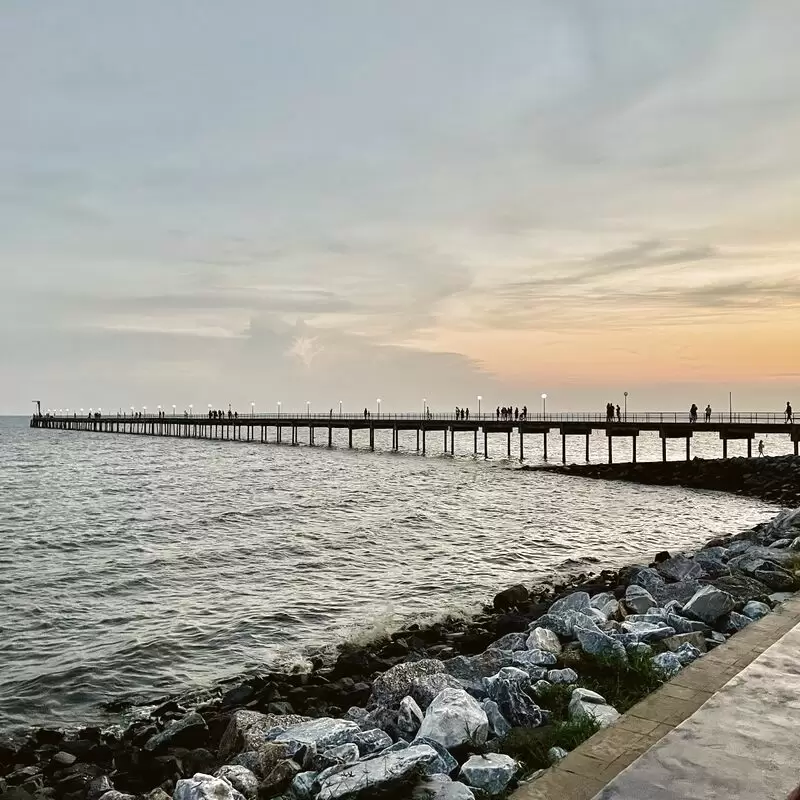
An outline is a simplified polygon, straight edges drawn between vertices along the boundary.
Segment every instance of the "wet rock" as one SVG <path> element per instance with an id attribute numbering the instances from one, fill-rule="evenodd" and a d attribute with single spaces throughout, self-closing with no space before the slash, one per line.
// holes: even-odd
<path id="1" fill-rule="evenodd" d="M 232 787 L 243 795 L 248 800 L 256 800 L 258 792 L 258 780 L 255 774 L 243 766 L 229 765 L 225 765 L 214 773 L 214 777 L 221 778 L 230 783 Z"/>
<path id="2" fill-rule="evenodd" d="M 352 743 L 361 730 L 355 723 L 346 720 L 327 718 L 323 717 L 294 725 L 288 728 L 274 739 L 275 743 L 290 742 L 298 742 L 304 744 L 312 744 L 320 751 L 348 743 Z"/>
<path id="3" fill-rule="evenodd" d="M 571 684 L 577 682 L 578 676 L 574 670 L 570 668 L 555 670 L 550 670 L 547 675 L 547 680 L 552 684 Z"/>
<path id="4" fill-rule="evenodd" d="M 752 620 L 758 620 L 770 613 L 770 607 L 765 603 L 757 601 L 751 601 L 746 603 L 742 610 L 742 614 Z"/>
<path id="5" fill-rule="evenodd" d="M 532 623 L 533 628 L 545 628 L 564 638 L 572 638 L 574 634 L 574 629 L 576 626 L 590 629 L 595 629 L 600 630 L 594 618 L 582 612 L 568 610 L 558 614 L 547 613 Z"/>
<path id="6" fill-rule="evenodd" d="M 338 800 L 351 797 L 366 791 L 385 791 L 404 782 L 421 771 L 425 774 L 436 774 L 435 770 L 440 764 L 440 759 L 436 751 L 428 745 L 412 745 L 402 750 L 383 754 L 359 763 L 357 767 L 349 768 L 320 780 L 320 790 L 317 796 L 318 800 Z"/>
<path id="7" fill-rule="evenodd" d="M 491 645 L 495 649 L 510 652 L 525 650 L 527 646 L 526 642 L 528 635 L 522 632 L 514 632 L 505 635 Z"/>
<path id="8" fill-rule="evenodd" d="M 481 706 L 486 714 L 489 725 L 489 736 L 503 739 L 511 729 L 511 725 L 502 714 L 498 705 L 494 700 L 489 699 L 485 699 L 481 702 Z"/>
<path id="9" fill-rule="evenodd" d="M 421 678 L 415 679 L 412 684 L 410 696 L 416 701 L 421 709 L 426 709 L 437 695 L 446 688 L 454 688 L 461 689 L 463 687 L 456 677 L 444 672 L 431 675 L 427 675 Z"/>
<path id="10" fill-rule="evenodd" d="M 752 622 L 751 618 L 733 611 L 719 620 L 718 625 L 723 632 L 732 634 L 741 631 Z"/>
<path id="11" fill-rule="evenodd" d="M 542 723 L 543 715 L 541 710 L 527 692 L 531 684 L 530 676 L 524 671 L 512 667 L 500 670 L 498 674 L 486 680 L 487 691 L 491 700 L 495 701 L 502 715 L 512 726 L 523 727 L 537 727 Z"/>
<path id="12" fill-rule="evenodd" d="M 653 665 L 667 678 L 671 677 L 679 672 L 683 665 L 678 657 L 675 653 L 667 651 L 654 656 L 652 660 Z"/>
<path id="13" fill-rule="evenodd" d="M 696 648 L 699 652 L 704 653 L 707 651 L 706 639 L 703 633 L 699 632 L 692 632 L 690 633 L 677 634 L 663 640 L 662 643 L 669 651 L 675 652 L 685 644 L 689 644 Z"/>
<path id="14" fill-rule="evenodd" d="M 267 740 L 267 733 L 274 728 L 285 728 L 308 720 L 311 718 L 297 715 L 275 715 L 243 710 L 239 710 L 233 714 L 220 742 L 219 751 L 219 756 L 222 761 L 227 761 L 236 754 L 245 751 L 259 751 Z"/>
<path id="15" fill-rule="evenodd" d="M 421 736 L 417 736 L 410 744 L 406 743 L 406 747 L 411 746 L 425 745 L 431 747 L 437 754 L 440 760 L 432 768 L 432 774 L 439 773 L 450 775 L 458 768 L 458 762 L 444 746 L 438 741 Z"/>
<path id="16" fill-rule="evenodd" d="M 193 747 L 202 744 L 205 740 L 208 732 L 208 728 L 204 718 L 195 711 L 169 724 L 164 730 L 148 739 L 144 746 L 145 750 L 152 752 L 169 746 L 178 747 Z"/>
<path id="17" fill-rule="evenodd" d="M 688 616 L 699 620 L 709 625 L 713 625 L 718 619 L 733 610 L 735 603 L 734 598 L 728 593 L 710 585 L 699 590 L 684 606 L 684 613 Z"/>
<path id="18" fill-rule="evenodd" d="M 460 780 L 468 786 L 482 790 L 491 796 L 498 795 L 505 791 L 518 771 L 518 765 L 510 756 L 493 753 L 482 755 L 475 755 L 462 765 L 459 775 Z"/>
<path id="19" fill-rule="evenodd" d="M 665 581 L 661 574 L 654 569 L 648 567 L 636 566 L 630 569 L 628 573 L 628 582 L 643 587 L 654 597 L 664 585 Z"/>
<path id="20" fill-rule="evenodd" d="M 445 673 L 445 663 L 431 658 L 418 661 L 398 664 L 377 677 L 374 681 L 370 698 L 370 704 L 394 709 L 398 708 L 401 701 L 404 697 L 411 695 L 415 682 L 419 682 L 430 676 Z"/>
<path id="21" fill-rule="evenodd" d="M 701 650 L 692 644 L 687 642 L 682 645 L 675 651 L 675 655 L 683 666 L 688 665 L 702 656 Z"/>
<path id="22" fill-rule="evenodd" d="M 512 653 L 513 665 L 519 665 L 539 667 L 547 667 L 554 666 L 557 662 L 557 657 L 551 652 L 540 650 L 526 650 Z"/>
<path id="23" fill-rule="evenodd" d="M 658 564 L 657 571 L 669 582 L 676 582 L 703 577 L 705 573 L 702 567 L 691 559 L 687 558 L 681 553 Z"/>
<path id="24" fill-rule="evenodd" d="M 421 726 L 424 719 L 424 714 L 417 702 L 412 697 L 408 696 L 401 701 L 397 721 L 397 727 L 402 736 L 410 740 L 414 738 Z"/>
<path id="25" fill-rule="evenodd" d="M 485 696 L 483 680 L 497 673 L 500 669 L 513 664 L 513 653 L 495 650 L 491 648 L 480 654 L 472 657 L 457 656 L 444 662 L 447 673 L 458 679 L 464 688 L 475 696 L 481 698 Z"/>
<path id="26" fill-rule="evenodd" d="M 624 602 L 626 607 L 631 611 L 637 614 L 646 614 L 651 608 L 659 606 L 650 593 L 644 588 L 636 584 L 631 584 L 626 589 Z"/>
<path id="27" fill-rule="evenodd" d="M 548 750 L 547 757 L 551 765 L 555 765 L 561 762 L 565 758 L 566 758 L 569 752 L 559 747 L 552 747 Z"/>
<path id="28" fill-rule="evenodd" d="M 562 646 L 557 634 L 550 630 L 544 627 L 533 628 L 527 639 L 526 644 L 527 649 L 549 652 L 556 656 L 560 655 L 562 651 Z"/>
<path id="29" fill-rule="evenodd" d="M 529 592 L 525 586 L 521 584 L 517 584 L 498 593 L 493 600 L 493 606 L 496 611 L 506 611 L 519 606 L 527 601 L 529 596 Z"/>
<path id="30" fill-rule="evenodd" d="M 206 774 L 198 773 L 191 778 L 178 780 L 173 796 L 174 800 L 244 800 L 242 795 L 226 781 Z"/>
<path id="31" fill-rule="evenodd" d="M 434 775 L 421 781 L 415 788 L 411 796 L 412 800 L 475 800 L 475 795 L 466 785 L 458 781 L 452 781 L 447 775 Z"/>
<path id="32" fill-rule="evenodd" d="M 271 772 L 267 775 L 259 786 L 259 796 L 268 798 L 276 796 L 289 787 L 297 775 L 303 770 L 294 760 L 288 759 L 278 763 Z"/>
<path id="33" fill-rule="evenodd" d="M 485 743 L 488 736 L 488 721 L 486 714 L 476 700 L 463 690 L 447 689 L 436 697 L 427 710 L 418 735 L 440 742 L 445 747 L 450 749 L 467 744 L 477 746 Z"/>
<path id="34" fill-rule="evenodd" d="M 602 632 L 576 627 L 575 632 L 577 638 L 584 652 L 599 657 L 621 662 L 627 662 L 627 655 L 624 645 L 610 636 Z"/>
<path id="35" fill-rule="evenodd" d="M 379 752 L 392 745 L 392 739 L 387 733 L 380 729 L 375 728 L 354 735 L 353 742 L 357 746 L 362 757 Z"/>

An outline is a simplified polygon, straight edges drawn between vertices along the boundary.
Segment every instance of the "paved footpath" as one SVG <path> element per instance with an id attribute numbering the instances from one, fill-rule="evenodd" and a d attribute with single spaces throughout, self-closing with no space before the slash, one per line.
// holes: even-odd
<path id="1" fill-rule="evenodd" d="M 620 718 L 616 724 L 596 734 L 539 779 L 519 788 L 512 800 L 785 800 L 800 783 L 800 596 L 795 596 L 777 609 L 691 665 Z"/>

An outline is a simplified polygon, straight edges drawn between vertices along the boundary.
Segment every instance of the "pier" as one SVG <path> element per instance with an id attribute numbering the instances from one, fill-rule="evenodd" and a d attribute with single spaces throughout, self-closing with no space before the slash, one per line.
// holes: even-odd
<path id="1" fill-rule="evenodd" d="M 425 455 L 440 442 L 442 453 L 454 455 L 456 435 L 472 437 L 474 455 L 488 458 L 489 436 L 506 438 L 508 459 L 517 454 L 520 461 L 525 459 L 526 446 L 541 437 L 543 459 L 548 460 L 548 436 L 553 430 L 561 434 L 561 463 L 566 463 L 567 437 L 582 437 L 585 441 L 586 460 L 589 461 L 590 438 L 595 432 L 607 436 L 608 463 L 613 463 L 615 439 L 628 438 L 632 440 L 632 461 L 637 462 L 637 437 L 643 432 L 656 432 L 662 441 L 662 460 L 667 461 L 667 440 L 684 440 L 687 461 L 692 457 L 691 439 L 698 432 L 718 433 L 723 457 L 728 457 L 728 441 L 746 440 L 748 457 L 752 456 L 754 440 L 758 434 L 783 434 L 789 437 L 797 456 L 800 443 L 800 426 L 786 421 L 784 414 L 760 412 L 713 415 L 709 421 L 691 422 L 687 413 L 653 412 L 626 414 L 621 420 L 609 421 L 604 415 L 587 413 L 536 415 L 518 419 L 505 419 L 490 413 L 466 418 L 453 414 L 325 414 L 259 413 L 221 415 L 121 413 L 110 415 L 95 412 L 90 414 L 66 413 L 37 413 L 31 418 L 30 427 L 49 430 L 268 443 L 283 443 L 286 435 L 291 445 L 299 445 L 302 437 L 307 445 L 316 445 L 318 433 L 322 438 L 321 444 L 332 447 L 334 430 L 347 430 L 348 448 L 353 448 L 354 432 L 364 432 L 370 450 L 375 450 L 375 431 L 391 431 L 392 451 L 398 451 L 401 434 L 415 436 L 416 451 Z"/>

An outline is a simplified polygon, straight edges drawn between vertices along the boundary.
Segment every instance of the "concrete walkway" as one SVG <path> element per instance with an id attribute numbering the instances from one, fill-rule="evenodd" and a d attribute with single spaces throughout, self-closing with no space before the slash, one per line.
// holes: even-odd
<path id="1" fill-rule="evenodd" d="M 793 598 L 687 668 L 624 715 L 614 726 L 599 732 L 541 778 L 519 788 L 512 800 L 722 800 L 784 800 L 800 781 L 800 596 Z"/>

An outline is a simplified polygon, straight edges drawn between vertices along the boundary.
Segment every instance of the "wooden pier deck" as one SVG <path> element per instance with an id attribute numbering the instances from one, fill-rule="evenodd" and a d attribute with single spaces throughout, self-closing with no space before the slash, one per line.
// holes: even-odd
<path id="1" fill-rule="evenodd" d="M 301 431 L 307 431 L 307 444 L 315 445 L 317 432 L 327 433 L 327 446 L 333 447 L 333 430 L 347 430 L 348 446 L 353 448 L 353 431 L 368 431 L 370 449 L 375 450 L 375 431 L 392 431 L 392 450 L 398 450 L 401 432 L 416 432 L 416 450 L 424 455 L 428 452 L 431 435 L 440 435 L 444 453 L 454 454 L 456 434 L 472 434 L 474 454 L 488 457 L 488 436 L 504 435 L 507 439 L 507 456 L 512 458 L 512 436 L 516 434 L 519 460 L 525 459 L 526 437 L 541 435 L 544 459 L 548 460 L 548 434 L 556 430 L 561 436 L 561 461 L 566 463 L 567 437 L 584 437 L 588 462 L 590 436 L 596 432 L 605 433 L 608 443 L 608 463 L 613 463 L 613 445 L 616 438 L 632 439 L 632 460 L 637 461 L 637 437 L 644 431 L 657 432 L 662 442 L 662 459 L 667 461 L 667 442 L 671 439 L 685 439 L 687 460 L 691 458 L 691 442 L 695 433 L 710 432 L 719 434 L 723 457 L 727 457 L 729 440 L 746 440 L 748 456 L 752 456 L 752 443 L 757 434 L 784 434 L 788 436 L 797 456 L 800 439 L 800 425 L 788 423 L 782 414 L 764 413 L 715 414 L 710 421 L 690 422 L 687 413 L 653 412 L 626 414 L 622 420 L 609 421 L 602 415 L 586 413 L 537 415 L 522 419 L 502 419 L 493 414 L 475 415 L 468 419 L 457 418 L 455 414 L 385 414 L 365 416 L 361 414 L 296 414 L 286 413 L 209 416 L 192 414 L 148 414 L 134 412 L 111 415 L 98 414 L 60 413 L 34 414 L 30 426 L 38 429 L 170 437 L 283 443 L 287 430 L 293 445 L 299 444 Z"/>

